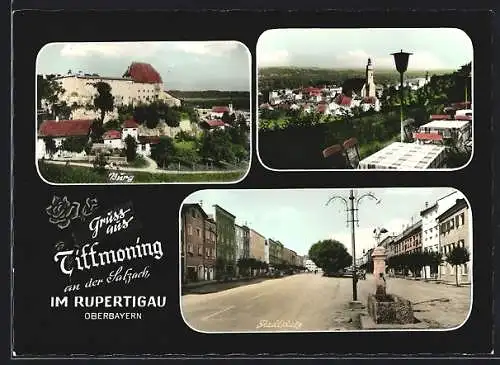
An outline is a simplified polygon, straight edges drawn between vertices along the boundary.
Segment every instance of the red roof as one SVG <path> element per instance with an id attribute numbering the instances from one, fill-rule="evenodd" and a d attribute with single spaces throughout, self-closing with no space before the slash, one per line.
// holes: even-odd
<path id="1" fill-rule="evenodd" d="M 108 139 L 106 140 L 113 139 L 120 139 L 121 137 L 121 132 L 116 130 L 109 130 L 103 134 L 103 139 Z"/>
<path id="2" fill-rule="evenodd" d="M 374 104 L 376 103 L 376 98 L 374 97 L 366 97 L 363 99 L 363 103 Z"/>
<path id="3" fill-rule="evenodd" d="M 444 114 L 439 114 L 435 115 L 431 115 L 430 117 L 430 120 L 448 120 L 452 119 L 450 115 Z"/>
<path id="4" fill-rule="evenodd" d="M 321 93 L 321 89 L 320 88 L 308 87 L 304 89 L 305 92 L 313 94 L 311 93 Z"/>
<path id="5" fill-rule="evenodd" d="M 414 138 L 420 140 L 428 140 L 439 141 L 443 140 L 443 138 L 440 134 L 434 133 L 414 133 Z"/>
<path id="6" fill-rule="evenodd" d="M 352 98 L 347 96 L 343 94 L 341 94 L 337 97 L 336 102 L 337 104 L 345 106 L 349 106 L 351 104 Z"/>
<path id="7" fill-rule="evenodd" d="M 138 138 L 140 143 L 143 144 L 149 143 L 150 144 L 156 144 L 160 142 L 160 136 L 139 136 Z"/>
<path id="8" fill-rule="evenodd" d="M 124 128 L 138 128 L 139 124 L 134 120 L 128 120 L 124 122 L 123 125 Z"/>
<path id="9" fill-rule="evenodd" d="M 153 66 L 147 63 L 133 62 L 129 67 L 123 76 L 132 78 L 135 82 L 144 83 L 148 83 L 152 84 L 157 83 L 162 83 L 162 79 L 160 75 L 153 67 Z"/>
<path id="10" fill-rule="evenodd" d="M 207 120 L 206 123 L 211 127 L 217 127 L 224 126 L 227 124 L 224 121 L 220 120 Z"/>
<path id="11" fill-rule="evenodd" d="M 317 107 L 318 112 L 323 113 L 325 113 L 327 111 L 328 105 L 326 104 L 319 104 Z"/>
<path id="12" fill-rule="evenodd" d="M 472 116 L 468 115 L 455 115 L 454 119 L 457 120 L 466 121 L 470 121 L 472 120 Z"/>
<path id="13" fill-rule="evenodd" d="M 53 120 L 45 120 L 40 126 L 39 132 L 39 136 L 56 137 L 82 136 L 86 136 L 90 133 L 90 129 L 93 123 L 93 120 L 61 120 L 57 121 Z"/>
<path id="14" fill-rule="evenodd" d="M 221 113 L 228 112 L 229 114 L 230 110 L 229 107 L 225 106 L 216 106 L 212 107 L 212 112 L 215 113 Z"/>

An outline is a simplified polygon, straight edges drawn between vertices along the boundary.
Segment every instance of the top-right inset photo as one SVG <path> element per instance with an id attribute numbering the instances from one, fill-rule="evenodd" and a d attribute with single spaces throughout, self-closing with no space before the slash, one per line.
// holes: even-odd
<path id="1" fill-rule="evenodd" d="M 465 167 L 473 158 L 473 44 L 466 32 L 455 28 L 366 28 L 362 29 L 275 29 L 264 32 L 257 42 L 258 94 L 257 145 L 258 157 L 264 166 L 272 170 L 338 170 L 342 169 L 379 170 L 453 170 Z"/>

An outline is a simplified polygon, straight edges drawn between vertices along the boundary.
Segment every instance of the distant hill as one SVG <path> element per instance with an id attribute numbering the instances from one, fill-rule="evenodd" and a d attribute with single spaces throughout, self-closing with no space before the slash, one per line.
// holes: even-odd
<path id="1" fill-rule="evenodd" d="M 184 99 L 215 99 L 220 98 L 222 99 L 234 97 L 235 98 L 250 98 L 250 92 L 242 91 L 223 91 L 215 90 L 193 91 L 170 90 L 167 92 L 177 98 Z"/>
<path id="2" fill-rule="evenodd" d="M 315 86 L 327 84 L 334 84 L 341 86 L 346 80 L 364 77 L 365 73 L 365 69 L 352 69 L 348 68 L 344 69 L 312 68 L 288 67 L 272 67 L 270 68 L 262 68 L 258 70 L 258 87 L 260 91 L 282 88 L 294 88 L 310 86 Z M 376 84 L 398 83 L 399 79 L 399 74 L 396 70 L 384 69 L 375 69 L 374 75 Z M 410 70 L 405 73 L 405 78 L 425 77 L 427 71 L 423 70 Z M 456 70 L 429 70 L 429 76 L 451 73 Z"/>

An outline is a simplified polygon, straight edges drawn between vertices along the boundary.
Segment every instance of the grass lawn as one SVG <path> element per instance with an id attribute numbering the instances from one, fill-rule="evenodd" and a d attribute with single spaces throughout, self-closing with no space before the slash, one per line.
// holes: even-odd
<path id="1" fill-rule="evenodd" d="M 174 143 L 176 148 L 183 150 L 194 150 L 195 148 L 195 142 L 193 141 L 177 141 Z"/>
<path id="2" fill-rule="evenodd" d="M 39 167 L 41 175 L 50 182 L 57 183 L 107 183 L 107 173 L 100 173 L 91 168 L 76 166 L 69 166 L 52 164 L 40 162 Z M 245 171 L 239 172 L 217 173 L 204 172 L 189 174 L 164 174 L 158 173 L 156 174 L 144 172 L 125 172 L 134 175 L 134 183 L 151 183 L 174 182 L 230 182 L 235 181 L 242 177 Z"/>

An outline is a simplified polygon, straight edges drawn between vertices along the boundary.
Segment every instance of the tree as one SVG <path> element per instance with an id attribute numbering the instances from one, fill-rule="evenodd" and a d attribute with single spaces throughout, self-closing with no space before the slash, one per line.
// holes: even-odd
<path id="1" fill-rule="evenodd" d="M 107 121 L 104 125 L 103 123 L 103 127 L 105 131 L 114 130 L 118 130 L 120 129 L 123 122 L 118 119 L 114 119 Z"/>
<path id="2" fill-rule="evenodd" d="M 80 153 L 84 150 L 88 142 L 88 137 L 84 136 L 71 136 L 64 139 L 61 144 L 61 149 L 67 151 L 73 152 Z"/>
<path id="3" fill-rule="evenodd" d="M 108 162 L 106 157 L 104 154 L 100 153 L 98 153 L 95 158 L 93 162 L 94 169 L 98 172 L 100 173 L 104 173 L 106 170 L 106 166 Z"/>
<path id="4" fill-rule="evenodd" d="M 111 93 L 111 87 L 108 83 L 104 82 L 98 82 L 93 85 L 96 90 L 98 94 L 94 99 L 94 107 L 100 111 L 100 119 L 103 124 L 104 118 L 107 112 L 113 111 L 114 107 L 114 98 Z"/>
<path id="5" fill-rule="evenodd" d="M 90 130 L 90 137 L 92 142 L 95 143 L 102 143 L 103 141 L 103 137 L 102 137 L 105 132 L 103 121 L 99 119 L 95 119 L 92 124 Z"/>
<path id="6" fill-rule="evenodd" d="M 151 149 L 151 157 L 156 161 L 158 165 L 164 168 L 170 163 L 175 160 L 176 152 L 175 146 L 173 142 L 172 138 L 166 136 L 162 136 L 158 144 L 153 145 Z"/>
<path id="7" fill-rule="evenodd" d="M 57 102 L 52 105 L 52 110 L 54 117 L 59 118 L 63 120 L 66 120 L 70 118 L 72 113 L 72 109 L 70 106 L 69 107 L 65 101 L 60 101 L 62 102 Z"/>
<path id="8" fill-rule="evenodd" d="M 443 260 L 442 254 L 440 252 L 432 251 L 433 252 L 428 252 L 429 260 L 430 272 L 431 274 L 438 273 L 439 269 L 439 266 L 442 264 Z"/>
<path id="9" fill-rule="evenodd" d="M 212 132 L 205 131 L 202 136 L 201 141 L 201 145 L 200 152 L 201 156 L 208 159 L 212 159 L 216 161 L 223 161 L 231 163 L 234 161 L 235 157 L 233 152 L 230 138 L 229 134 L 225 131 L 221 130 L 215 130 Z"/>
<path id="10" fill-rule="evenodd" d="M 128 135 L 125 139 L 125 152 L 127 159 L 128 162 L 131 162 L 135 160 L 137 153 L 137 143 L 135 139 L 135 138 L 130 135 Z"/>
<path id="11" fill-rule="evenodd" d="M 41 110 L 46 106 L 52 114 L 52 108 L 54 104 L 58 103 L 60 96 L 64 94 L 65 90 L 56 78 L 56 75 L 47 75 L 44 79 L 43 75 L 37 75 L 37 109 Z"/>
<path id="12" fill-rule="evenodd" d="M 44 138 L 45 146 L 46 153 L 50 154 L 49 155 L 51 159 L 53 155 L 54 154 L 58 151 L 58 147 L 57 147 L 55 142 L 53 138 L 51 137 L 46 137 Z"/>
<path id="13" fill-rule="evenodd" d="M 448 253 L 446 257 L 446 261 L 455 268 L 456 284 L 457 288 L 459 286 L 458 273 L 458 267 L 462 265 L 464 265 L 470 260 L 470 256 L 468 250 L 464 247 L 458 246 L 460 247 L 455 247 Z"/>
<path id="14" fill-rule="evenodd" d="M 164 109 L 164 113 L 163 116 L 166 124 L 171 127 L 177 127 L 180 125 L 181 113 L 178 111 L 165 105 Z"/>
<path id="15" fill-rule="evenodd" d="M 329 239 L 320 241 L 312 245 L 309 251 L 308 255 L 313 262 L 325 272 L 336 272 L 345 268 L 352 264 L 352 256 L 347 251 L 346 247 L 340 241 Z"/>

